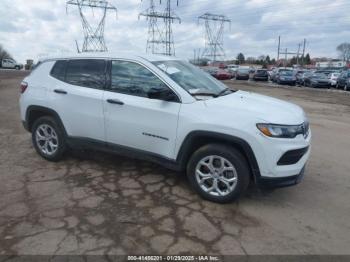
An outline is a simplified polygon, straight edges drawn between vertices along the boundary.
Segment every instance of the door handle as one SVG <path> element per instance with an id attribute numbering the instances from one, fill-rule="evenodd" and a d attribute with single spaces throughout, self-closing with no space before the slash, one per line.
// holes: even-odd
<path id="1" fill-rule="evenodd" d="M 64 90 L 60 89 L 55 89 L 54 92 L 60 94 L 66 94 L 68 93 Z"/>
<path id="2" fill-rule="evenodd" d="M 117 99 L 107 99 L 107 102 L 113 104 L 123 105 L 125 104 L 121 101 Z"/>

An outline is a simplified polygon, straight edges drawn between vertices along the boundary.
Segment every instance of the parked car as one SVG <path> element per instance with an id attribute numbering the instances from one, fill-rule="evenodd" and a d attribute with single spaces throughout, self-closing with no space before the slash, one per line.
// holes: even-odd
<path id="1" fill-rule="evenodd" d="M 210 74 L 211 76 L 215 77 L 217 73 L 219 70 L 219 68 L 215 67 L 203 67 L 202 69 L 206 72 Z"/>
<path id="2" fill-rule="evenodd" d="M 350 90 L 350 70 L 345 70 L 347 71 L 342 71 L 338 78 L 336 86 L 337 89 L 344 89 L 346 91 Z"/>
<path id="3" fill-rule="evenodd" d="M 233 79 L 236 75 L 236 73 L 239 66 L 238 65 L 230 64 L 227 66 L 227 70 L 231 73 Z"/>
<path id="4" fill-rule="evenodd" d="M 310 154 L 311 133 L 305 113 L 299 106 L 273 98 L 249 92 L 232 90 L 191 64 L 173 57 L 164 57 L 160 56 L 100 53 L 96 54 L 91 53 L 52 57 L 41 62 L 21 84 L 20 107 L 21 117 L 24 126 L 31 134 L 34 148 L 41 157 L 50 161 L 60 161 L 69 148 L 93 148 L 151 161 L 181 172 L 186 172 L 191 185 L 205 199 L 222 203 L 234 200 L 244 193 L 249 183 L 255 182 L 259 185 L 273 187 L 294 185 L 300 182 Z"/>
<path id="5" fill-rule="evenodd" d="M 232 78 L 232 74 L 226 70 L 222 69 L 219 69 L 214 76 L 216 79 L 221 80 L 227 80 Z"/>
<path id="6" fill-rule="evenodd" d="M 307 72 L 303 70 L 299 70 L 295 72 L 296 84 L 296 85 L 301 86 L 299 85 L 303 85 L 304 75 Z"/>
<path id="7" fill-rule="evenodd" d="M 255 70 L 255 71 L 253 75 L 253 79 L 256 81 L 260 81 L 258 80 L 264 81 L 268 81 L 268 73 L 266 69 L 259 69 Z"/>
<path id="8" fill-rule="evenodd" d="M 250 72 L 249 68 L 238 68 L 236 74 L 235 78 L 237 79 L 235 80 L 249 80 L 250 74 L 249 76 Z"/>
<path id="9" fill-rule="evenodd" d="M 337 85 L 337 81 L 340 74 L 341 73 L 336 73 L 334 72 L 332 73 L 328 76 L 331 87 L 335 87 Z"/>
<path id="10" fill-rule="evenodd" d="M 14 69 L 19 70 L 23 69 L 23 64 L 18 63 L 13 59 L 2 59 L 0 62 L 0 66 L 1 68 L 10 69 Z"/>
<path id="11" fill-rule="evenodd" d="M 305 77 L 304 84 L 306 86 L 316 88 L 316 87 L 325 88 L 330 88 L 330 85 L 328 77 L 325 73 L 314 72 L 310 77 L 306 78 Z"/>
<path id="12" fill-rule="evenodd" d="M 276 83 L 279 84 L 295 85 L 296 83 L 296 78 L 291 70 L 285 70 L 287 71 L 282 71 L 277 74 L 276 79 Z"/>
<path id="13" fill-rule="evenodd" d="M 292 71 L 292 70 L 285 68 L 275 68 L 271 73 L 270 79 L 272 82 L 276 82 L 278 77 L 281 72 L 288 71 Z"/>

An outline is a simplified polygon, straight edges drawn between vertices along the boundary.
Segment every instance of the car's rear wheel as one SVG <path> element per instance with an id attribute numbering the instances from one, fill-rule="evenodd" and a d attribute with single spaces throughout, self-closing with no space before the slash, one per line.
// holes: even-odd
<path id="1" fill-rule="evenodd" d="M 50 161 L 57 161 L 61 160 L 66 150 L 66 144 L 63 130 L 54 118 L 49 116 L 41 117 L 34 122 L 32 129 L 32 141 L 35 148 L 38 154 L 44 158 Z"/>
<path id="2" fill-rule="evenodd" d="M 198 149 L 192 156 L 187 167 L 187 173 L 191 186 L 205 199 L 220 203 L 225 203 L 230 202 L 236 199 L 244 193 L 249 183 L 250 172 L 246 161 L 242 154 L 234 148 L 218 144 L 210 144 Z"/>

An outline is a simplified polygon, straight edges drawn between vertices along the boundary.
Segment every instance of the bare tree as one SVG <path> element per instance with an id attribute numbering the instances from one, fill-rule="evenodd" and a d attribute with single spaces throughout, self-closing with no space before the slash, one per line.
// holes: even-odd
<path id="1" fill-rule="evenodd" d="M 7 52 L 8 51 L 4 49 L 2 45 L 0 45 L 0 61 L 3 59 L 8 59 L 13 57 Z"/>
<path id="2" fill-rule="evenodd" d="M 340 55 L 343 60 L 344 61 L 349 62 L 350 58 L 350 43 L 345 42 L 337 46 L 336 50 L 340 53 Z"/>

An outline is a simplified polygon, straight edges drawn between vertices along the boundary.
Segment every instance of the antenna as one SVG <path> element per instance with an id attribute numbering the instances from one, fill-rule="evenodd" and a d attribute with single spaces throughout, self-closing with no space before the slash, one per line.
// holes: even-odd
<path id="1" fill-rule="evenodd" d="M 218 15 L 209 13 L 206 13 L 198 17 L 198 23 L 203 19 L 205 26 L 205 48 L 202 56 L 209 57 L 214 63 L 220 57 L 225 57 L 225 53 L 223 47 L 223 39 L 224 27 L 225 23 L 231 24 L 231 20 L 226 17 L 227 16 L 222 15 Z"/>
<path id="2" fill-rule="evenodd" d="M 79 12 L 81 19 L 83 30 L 84 36 L 84 40 L 83 45 L 80 52 L 104 52 L 108 50 L 105 42 L 104 35 L 105 22 L 107 11 L 115 11 L 117 14 L 117 9 L 107 1 L 103 0 L 69 0 L 66 4 L 67 11 L 69 5 L 78 7 Z M 94 29 L 84 13 L 84 8 L 89 7 L 94 14 L 94 9 L 98 9 L 102 11 L 102 15 L 96 28 Z M 77 41 L 76 43 L 78 51 L 80 53 Z"/>

